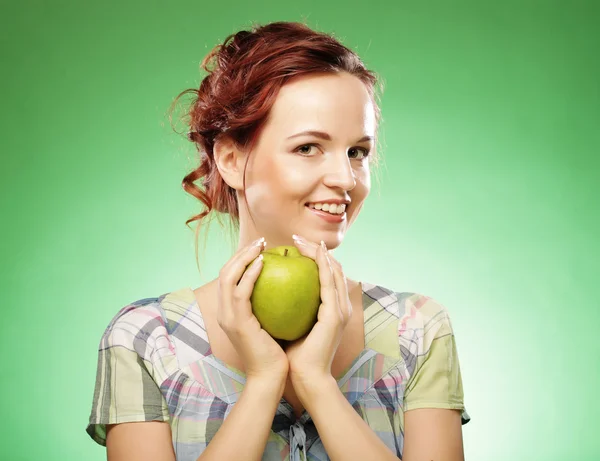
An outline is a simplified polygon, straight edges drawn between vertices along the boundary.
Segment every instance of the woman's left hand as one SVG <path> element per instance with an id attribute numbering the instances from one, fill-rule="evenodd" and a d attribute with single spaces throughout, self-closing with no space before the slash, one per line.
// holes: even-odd
<path id="1" fill-rule="evenodd" d="M 346 278 L 342 270 L 341 264 L 330 255 L 323 241 L 320 245 L 308 241 L 300 237 L 293 240 L 301 254 L 315 260 L 318 266 L 319 272 L 321 304 L 318 313 L 318 320 L 308 335 L 290 343 L 285 349 L 289 363 L 289 376 L 295 388 L 299 388 L 331 379 L 331 366 L 344 330 L 352 315 L 352 306 L 349 298 Z"/>

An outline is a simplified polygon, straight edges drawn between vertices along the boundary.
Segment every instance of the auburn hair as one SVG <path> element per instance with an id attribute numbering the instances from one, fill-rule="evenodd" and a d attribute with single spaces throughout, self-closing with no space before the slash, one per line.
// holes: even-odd
<path id="1" fill-rule="evenodd" d="M 235 190 L 225 183 L 218 170 L 214 159 L 213 150 L 216 137 L 227 136 L 241 149 L 251 152 L 256 143 L 281 87 L 292 78 L 315 73 L 335 73 L 345 72 L 357 77 L 364 83 L 373 101 L 377 127 L 381 117 L 379 105 L 380 95 L 377 90 L 383 91 L 383 83 L 376 73 L 367 69 L 358 55 L 335 38 L 334 34 L 318 32 L 300 22 L 273 22 L 263 25 L 252 23 L 251 30 L 242 30 L 228 36 L 205 56 L 200 65 L 207 73 L 197 88 L 186 89 L 177 96 L 171 105 L 170 112 L 181 97 L 187 94 L 194 95 L 191 103 L 186 108 L 184 116 L 187 137 L 195 146 L 199 154 L 199 165 L 183 177 L 182 188 L 203 203 L 204 210 L 186 220 L 185 224 L 189 227 L 190 222 L 199 221 L 196 230 L 196 259 L 198 255 L 197 239 L 200 223 L 215 215 L 213 211 L 229 216 L 231 224 L 239 231 L 239 209 Z M 201 188 L 195 183 L 201 179 Z"/>

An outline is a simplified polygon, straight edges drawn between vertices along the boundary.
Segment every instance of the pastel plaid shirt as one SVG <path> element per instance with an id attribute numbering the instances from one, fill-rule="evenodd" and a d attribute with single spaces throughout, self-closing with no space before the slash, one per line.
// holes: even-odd
<path id="1" fill-rule="evenodd" d="M 245 374 L 212 355 L 204 322 L 193 289 L 187 287 L 156 297 L 137 300 L 120 309 L 109 323 L 100 340 L 93 402 L 86 433 L 101 446 L 106 446 L 106 424 L 154 420 L 169 422 L 176 461 L 196 461 L 216 433 L 238 399 L 245 383 Z M 397 457 L 401 458 L 404 444 L 404 411 L 419 408 L 460 409 L 464 426 L 471 419 L 465 408 L 462 380 L 455 338 L 447 308 L 430 297 L 417 293 L 397 292 L 378 285 L 362 282 L 365 348 L 337 380 L 339 389 L 360 416 Z M 266 461 L 330 460 L 308 411 L 297 421 L 292 406 L 282 397 L 277 409 L 262 459 Z"/>

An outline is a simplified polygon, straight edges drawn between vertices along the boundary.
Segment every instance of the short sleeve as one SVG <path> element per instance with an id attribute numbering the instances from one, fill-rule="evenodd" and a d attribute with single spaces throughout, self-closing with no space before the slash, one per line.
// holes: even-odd
<path id="1" fill-rule="evenodd" d="M 102 337 L 98 351 L 97 371 L 91 413 L 86 431 L 93 440 L 102 446 L 106 446 L 106 425 L 116 423 L 150 421 L 170 421 L 167 403 L 148 368 L 152 365 L 145 359 L 151 355 L 151 336 L 142 329 L 137 329 L 134 321 L 119 321 L 112 320 Z"/>
<path id="2" fill-rule="evenodd" d="M 410 307 L 413 311 L 412 319 L 420 319 L 419 326 L 412 331 L 414 341 L 417 345 L 416 363 L 413 371 L 406 385 L 404 395 L 404 411 L 419 408 L 441 408 L 461 410 L 461 421 L 464 426 L 471 419 L 465 408 L 463 386 L 456 341 L 448 311 L 444 306 L 431 298 L 418 294 L 416 300 L 413 296 L 413 303 Z"/>

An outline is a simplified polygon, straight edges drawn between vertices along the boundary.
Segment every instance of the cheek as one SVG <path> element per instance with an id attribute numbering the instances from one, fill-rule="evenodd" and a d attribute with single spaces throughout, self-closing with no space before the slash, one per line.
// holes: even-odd
<path id="1" fill-rule="evenodd" d="M 252 213 L 264 217 L 280 216 L 286 214 L 286 210 L 292 213 L 294 201 L 300 201 L 306 197 L 311 188 L 307 186 L 306 173 L 284 166 L 278 165 L 274 162 L 266 162 L 258 170 L 254 172 L 250 182 L 247 176 L 246 191 L 246 197 Z M 285 167 L 285 171 L 281 171 Z"/>
<path id="2" fill-rule="evenodd" d="M 313 174 L 312 169 L 313 167 L 306 162 L 301 162 L 295 163 L 293 157 L 288 157 L 282 156 L 265 163 L 261 173 L 260 182 L 264 184 L 269 189 L 265 191 L 270 202 L 289 205 L 290 200 L 296 200 L 299 198 L 305 198 L 314 186 L 313 182 L 310 178 Z"/>
<path id="3" fill-rule="evenodd" d="M 264 217 L 269 217 L 273 215 L 281 209 L 278 193 L 276 193 L 276 184 L 273 184 L 273 181 L 269 179 L 262 179 L 255 184 L 247 186 L 246 191 L 246 196 L 250 210 L 253 215 Z"/>

